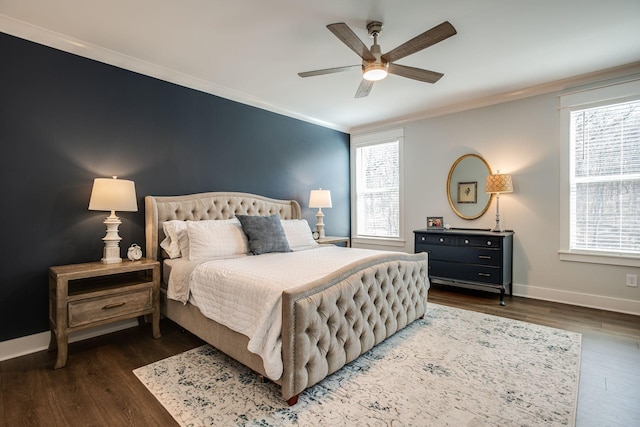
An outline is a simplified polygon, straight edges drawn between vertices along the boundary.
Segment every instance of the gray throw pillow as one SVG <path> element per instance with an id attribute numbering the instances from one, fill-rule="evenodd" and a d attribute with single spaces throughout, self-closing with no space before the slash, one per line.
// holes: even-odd
<path id="1" fill-rule="evenodd" d="M 236 215 L 242 226 L 244 232 L 248 238 L 250 252 L 255 255 L 274 252 L 289 252 L 291 251 L 283 228 L 280 219 L 279 215 L 275 214 L 267 217 L 263 216 Z"/>

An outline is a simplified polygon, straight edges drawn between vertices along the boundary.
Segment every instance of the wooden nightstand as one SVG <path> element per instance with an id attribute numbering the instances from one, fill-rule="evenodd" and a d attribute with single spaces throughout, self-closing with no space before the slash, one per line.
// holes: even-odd
<path id="1" fill-rule="evenodd" d="M 68 337 L 70 332 L 137 317 L 142 324 L 145 315 L 151 314 L 153 335 L 155 339 L 161 336 L 159 327 L 160 311 L 159 285 L 160 281 L 160 265 L 158 261 L 142 259 L 138 261 L 125 261 L 113 264 L 105 264 L 98 262 L 50 267 L 49 272 L 49 303 L 51 336 L 49 350 L 57 349 L 57 358 L 54 368 L 58 369 L 66 365 L 68 350 Z"/>
<path id="2" fill-rule="evenodd" d="M 325 236 L 327 237 L 317 239 L 316 242 L 320 244 L 328 244 L 345 243 L 346 247 L 350 247 L 350 239 L 349 237 L 329 236 Z"/>

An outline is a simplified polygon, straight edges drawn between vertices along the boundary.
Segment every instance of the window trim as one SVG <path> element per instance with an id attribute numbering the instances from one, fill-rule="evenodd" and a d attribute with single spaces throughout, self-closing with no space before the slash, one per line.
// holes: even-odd
<path id="1" fill-rule="evenodd" d="M 590 263 L 636 267 L 640 267 L 640 257 L 628 253 L 603 251 L 570 249 L 570 175 L 571 171 L 570 164 L 571 154 L 570 127 L 570 117 L 572 109 L 582 109 L 640 99 L 640 77 L 629 81 L 601 85 L 597 87 L 561 94 L 559 98 L 560 120 L 560 199 L 559 203 L 560 209 L 559 231 L 560 239 L 558 252 L 560 260 L 565 261 Z"/>
<path id="2" fill-rule="evenodd" d="M 351 206 L 351 215 L 352 243 L 387 246 L 405 246 L 404 230 L 404 128 L 395 128 L 387 130 L 357 135 L 351 135 L 350 146 Z M 398 140 L 399 170 L 399 234 L 398 238 L 382 237 L 361 236 L 357 234 L 357 219 L 358 215 L 357 208 L 356 179 L 356 149 L 361 147 L 385 143 L 393 142 Z"/>

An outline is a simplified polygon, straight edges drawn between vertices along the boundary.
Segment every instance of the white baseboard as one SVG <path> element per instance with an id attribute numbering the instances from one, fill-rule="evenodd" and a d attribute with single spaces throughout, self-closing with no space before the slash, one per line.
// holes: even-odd
<path id="1" fill-rule="evenodd" d="M 640 301 L 615 298 L 597 295 L 580 293 L 547 288 L 524 285 L 513 284 L 513 294 L 517 296 L 549 301 L 610 311 L 636 315 L 640 315 Z"/>
<path id="2" fill-rule="evenodd" d="M 50 332 L 49 331 L 0 342 L 0 361 L 6 360 L 48 349 L 50 338 Z M 70 334 L 69 339 L 70 343 L 129 328 L 138 325 L 137 319 L 130 319 L 103 326 L 87 329 Z"/>

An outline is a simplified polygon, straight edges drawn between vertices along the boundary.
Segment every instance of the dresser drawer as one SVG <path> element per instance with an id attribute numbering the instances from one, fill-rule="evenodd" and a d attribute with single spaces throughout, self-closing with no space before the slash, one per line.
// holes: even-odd
<path id="1" fill-rule="evenodd" d="M 464 236 L 429 234 L 431 235 L 419 234 L 415 234 L 415 246 L 425 244 L 444 246 L 477 247 L 494 248 L 501 248 L 503 239 L 501 237 L 491 236 L 478 236 L 470 235 Z"/>
<path id="2" fill-rule="evenodd" d="M 440 278 L 446 280 L 469 282 L 474 282 L 499 286 L 502 282 L 502 276 L 500 267 L 456 263 L 436 260 L 432 260 L 429 264 L 429 278 Z"/>
<path id="3" fill-rule="evenodd" d="M 502 261 L 502 251 L 498 248 L 489 248 L 469 247 L 426 245 L 420 244 L 416 246 L 416 252 L 425 252 L 429 253 L 429 260 L 438 260 L 485 265 L 489 265 L 499 267 Z"/>
<path id="4" fill-rule="evenodd" d="M 75 327 L 97 322 L 122 316 L 139 314 L 146 311 L 150 313 L 153 309 L 152 289 L 150 285 L 149 288 L 99 297 L 85 299 L 74 301 L 68 303 L 68 327 Z"/>

